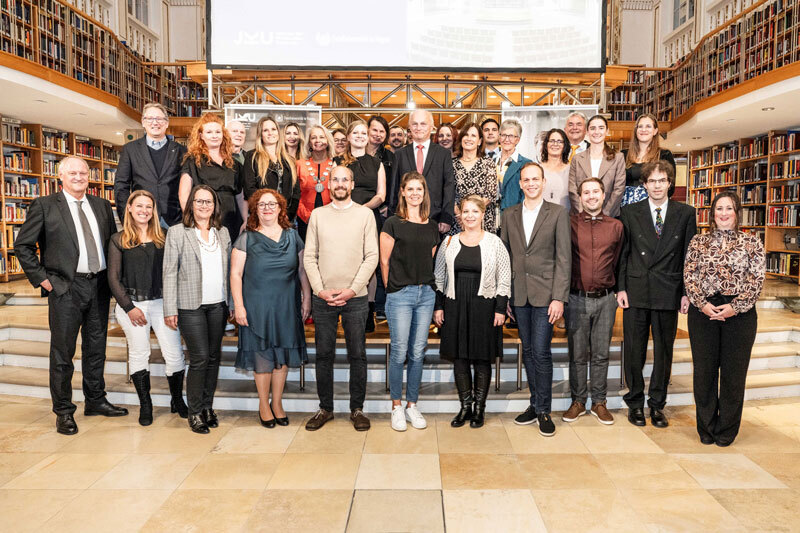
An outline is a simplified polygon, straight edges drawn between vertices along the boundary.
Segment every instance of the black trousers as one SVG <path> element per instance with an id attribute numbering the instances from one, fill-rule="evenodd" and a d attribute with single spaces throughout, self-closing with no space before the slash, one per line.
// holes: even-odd
<path id="1" fill-rule="evenodd" d="M 198 414 L 204 409 L 211 409 L 217 382 L 221 356 L 221 345 L 228 314 L 227 306 L 223 303 L 202 305 L 197 309 L 192 310 L 178 309 L 178 323 L 180 331 L 186 343 L 189 354 L 189 367 L 186 380 L 186 391 L 189 413 Z"/>
<path id="2" fill-rule="evenodd" d="M 673 346 L 677 330 L 678 310 L 656 310 L 631 307 L 623 311 L 624 343 L 624 372 L 629 391 L 623 398 L 629 408 L 644 408 L 644 382 L 643 371 L 645 364 L 650 331 L 652 330 L 654 362 L 648 392 L 648 407 L 662 410 L 665 406 L 673 356 Z"/>
<path id="3" fill-rule="evenodd" d="M 60 296 L 51 291 L 48 296 L 49 327 L 51 331 L 49 381 L 54 413 L 58 415 L 75 413 L 76 407 L 72 402 L 72 386 L 71 382 L 74 370 L 73 359 L 76 349 L 77 335 L 81 332 L 82 342 L 82 386 L 86 404 L 98 403 L 105 398 L 104 366 L 106 355 L 106 344 L 110 294 L 105 271 L 101 271 L 96 278 L 90 279 L 76 277 L 68 291 Z"/>
<path id="4" fill-rule="evenodd" d="M 728 318 L 724 322 L 712 320 L 692 305 L 687 316 L 694 371 L 693 384 L 698 435 L 727 443 L 732 442 L 738 434 L 743 408 L 747 372 L 757 329 L 757 315 L 754 307 L 744 313 Z"/>

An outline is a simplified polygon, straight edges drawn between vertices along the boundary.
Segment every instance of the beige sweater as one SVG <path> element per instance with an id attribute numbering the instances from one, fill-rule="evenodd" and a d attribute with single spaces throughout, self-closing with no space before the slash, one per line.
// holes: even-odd
<path id="1" fill-rule="evenodd" d="M 313 293 L 317 296 L 322 290 L 333 289 L 352 289 L 358 297 L 367 295 L 367 285 L 377 266 L 379 255 L 378 240 L 373 212 L 368 208 L 355 203 L 344 209 L 338 209 L 331 203 L 327 205 L 313 210 L 309 220 L 304 255 L 304 265 Z"/>

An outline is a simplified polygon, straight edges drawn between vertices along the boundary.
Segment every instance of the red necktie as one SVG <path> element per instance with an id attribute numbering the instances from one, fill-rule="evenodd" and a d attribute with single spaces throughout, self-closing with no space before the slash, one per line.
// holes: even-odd
<path id="1" fill-rule="evenodd" d="M 419 144 L 417 147 L 416 163 L 417 171 L 421 174 L 423 173 L 424 163 L 423 145 Z"/>

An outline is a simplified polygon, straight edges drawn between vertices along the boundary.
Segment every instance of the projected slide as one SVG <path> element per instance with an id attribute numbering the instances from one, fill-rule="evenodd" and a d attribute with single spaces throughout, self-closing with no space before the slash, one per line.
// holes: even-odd
<path id="1" fill-rule="evenodd" d="M 253 0 L 209 0 L 207 28 L 209 36 L 208 64 L 217 68 L 309 69 L 430 69 L 504 71 L 548 70 L 595 71 L 604 69 L 604 0 L 332 0 L 275 1 Z"/>

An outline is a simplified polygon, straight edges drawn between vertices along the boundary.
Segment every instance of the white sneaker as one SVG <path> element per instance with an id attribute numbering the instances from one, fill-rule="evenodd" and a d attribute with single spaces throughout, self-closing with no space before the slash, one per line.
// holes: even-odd
<path id="1" fill-rule="evenodd" d="M 408 421 L 410 421 L 412 425 L 415 429 L 424 429 L 428 426 L 425 419 L 416 406 L 415 404 L 405 409 L 405 415 Z"/>
<path id="2" fill-rule="evenodd" d="M 392 410 L 391 419 L 391 427 L 396 431 L 402 432 L 407 430 L 407 425 L 402 406 L 394 406 Z"/>

